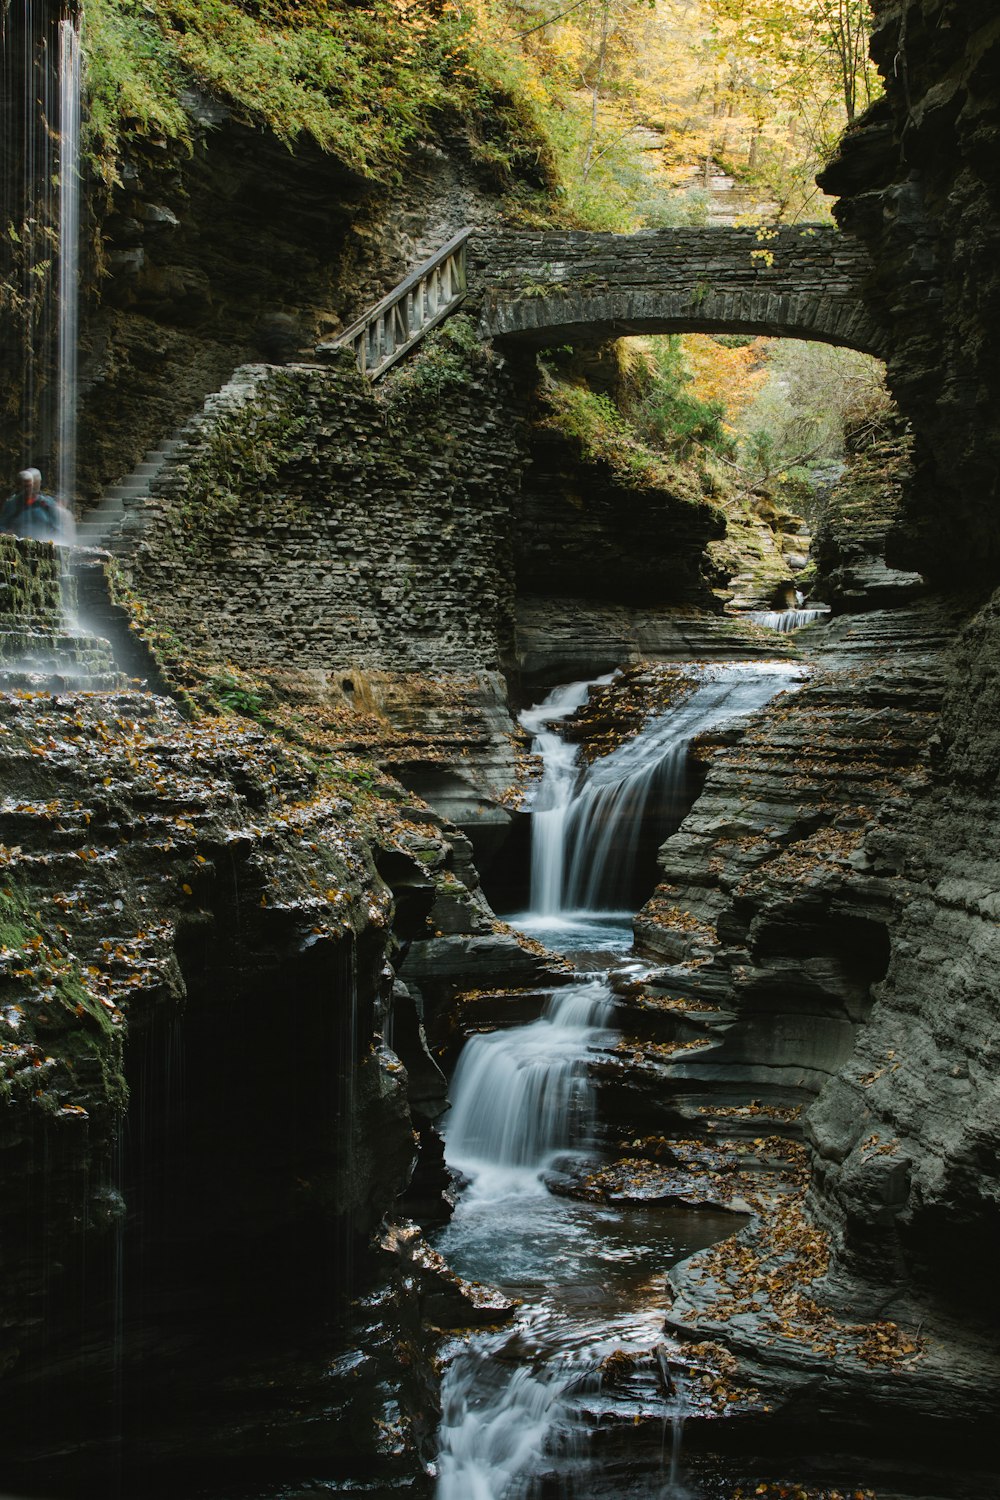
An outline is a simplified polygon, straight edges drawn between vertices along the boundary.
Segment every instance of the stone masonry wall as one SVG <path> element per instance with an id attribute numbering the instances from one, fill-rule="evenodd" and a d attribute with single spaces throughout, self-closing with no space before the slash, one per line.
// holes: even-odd
<path id="1" fill-rule="evenodd" d="M 872 271 L 867 252 L 856 239 L 822 226 L 787 226 L 779 228 L 646 231 L 628 236 L 588 232 L 496 232 L 473 235 L 468 249 L 470 289 L 482 297 L 483 326 L 492 334 L 563 332 L 592 339 L 646 331 L 733 331 L 812 338 L 879 353 L 883 346 L 881 329 L 862 303 L 861 292 Z"/>
<path id="2" fill-rule="evenodd" d="M 513 609 L 510 530 L 521 461 L 500 375 L 478 346 L 456 354 L 453 332 L 430 355 L 373 393 L 346 357 L 330 366 L 248 367 L 207 407 L 157 496 L 134 523 L 140 529 L 124 565 L 132 586 L 154 604 L 158 621 L 201 654 L 252 669 L 331 669 L 463 672 L 494 669 L 511 654 Z"/>

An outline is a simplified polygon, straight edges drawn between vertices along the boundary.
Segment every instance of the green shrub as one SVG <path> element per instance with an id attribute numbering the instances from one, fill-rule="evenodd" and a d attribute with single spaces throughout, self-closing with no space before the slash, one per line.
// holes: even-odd
<path id="1" fill-rule="evenodd" d="M 105 178 L 113 179 L 122 140 L 133 132 L 189 141 L 192 125 L 178 98 L 192 82 L 225 101 L 244 122 L 265 125 L 290 147 L 305 135 L 365 178 L 388 179 L 409 145 L 427 129 L 433 112 L 460 102 L 451 74 L 455 49 L 461 45 L 462 19 L 451 12 L 414 11 L 404 14 L 387 0 L 376 0 L 362 8 L 347 4 L 263 4 L 252 7 L 225 0 L 87 0 L 85 33 L 90 150 Z"/>
<path id="2" fill-rule="evenodd" d="M 630 415 L 639 433 L 655 447 L 682 459 L 692 456 L 699 448 L 724 457 L 731 456 L 733 444 L 726 430 L 724 408 L 721 402 L 706 402 L 694 395 L 690 388 L 692 377 L 687 366 L 680 337 L 651 340 L 652 362 L 648 379 Z"/>

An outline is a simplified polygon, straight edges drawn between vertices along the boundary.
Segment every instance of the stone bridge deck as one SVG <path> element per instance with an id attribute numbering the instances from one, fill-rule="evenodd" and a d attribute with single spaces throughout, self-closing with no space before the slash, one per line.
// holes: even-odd
<path id="1" fill-rule="evenodd" d="M 700 332 L 777 336 L 819 341 L 885 357 L 885 336 L 862 304 L 862 289 L 873 268 L 864 247 L 838 230 L 829 227 L 789 226 L 763 231 L 727 228 L 648 231 L 627 235 L 578 231 L 475 231 L 467 246 L 469 295 L 479 303 L 481 330 L 489 337 L 516 336 L 539 345 L 602 340 L 631 334 Z"/>

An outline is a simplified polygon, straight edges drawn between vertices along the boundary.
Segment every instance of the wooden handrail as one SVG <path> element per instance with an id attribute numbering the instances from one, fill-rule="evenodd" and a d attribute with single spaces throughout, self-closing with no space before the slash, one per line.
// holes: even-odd
<path id="1" fill-rule="evenodd" d="M 466 296 L 466 246 L 473 229 L 468 227 L 458 233 L 430 258 L 413 271 L 372 309 L 331 342 L 318 345 L 317 354 L 351 345 L 355 351 L 359 370 L 373 380 L 385 372 L 425 335 L 459 307 Z"/>

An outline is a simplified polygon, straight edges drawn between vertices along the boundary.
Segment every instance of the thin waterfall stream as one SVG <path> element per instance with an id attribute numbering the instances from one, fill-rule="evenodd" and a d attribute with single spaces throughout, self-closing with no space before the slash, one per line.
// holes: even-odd
<path id="1" fill-rule="evenodd" d="M 544 764 L 532 808 L 532 893 L 530 910 L 512 919 L 517 926 L 593 968 L 551 995 L 538 1021 L 468 1039 L 452 1083 L 453 1110 L 446 1128 L 446 1157 L 465 1183 L 453 1218 L 435 1243 L 460 1275 L 498 1286 L 521 1303 L 514 1327 L 457 1341 L 449 1351 L 443 1382 L 437 1500 L 509 1500 L 513 1497 L 623 1495 L 694 1496 L 681 1475 L 682 1401 L 660 1351 L 665 1273 L 674 1262 L 732 1232 L 733 1219 L 721 1213 L 608 1206 L 555 1192 L 569 1163 L 597 1157 L 596 1109 L 588 1062 L 614 1040 L 609 966 L 631 964 L 631 911 L 622 906 L 630 894 L 639 826 L 653 815 L 659 840 L 678 828 L 692 800 L 687 773 L 689 748 L 696 737 L 746 716 L 802 679 L 796 667 L 772 663 L 739 663 L 692 669 L 696 685 L 684 700 L 615 751 L 585 767 L 558 727 L 585 703 L 594 683 L 564 685 L 521 717 Z M 605 1363 L 624 1354 L 661 1360 L 664 1451 L 655 1489 L 623 1490 L 620 1475 L 602 1477 L 588 1460 L 588 1437 L 603 1415 L 602 1381 Z"/>
<path id="2" fill-rule="evenodd" d="M 58 496 L 67 507 L 72 504 L 76 491 L 80 252 L 80 176 L 82 75 L 79 23 L 67 17 L 59 25 L 59 157 L 58 357 L 57 412 Z"/>

